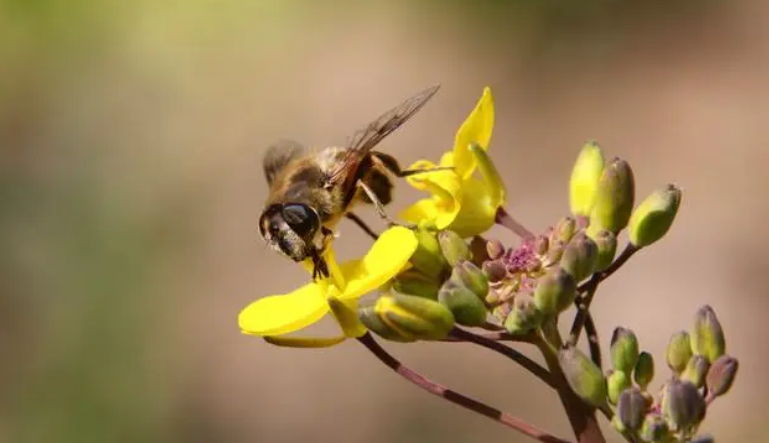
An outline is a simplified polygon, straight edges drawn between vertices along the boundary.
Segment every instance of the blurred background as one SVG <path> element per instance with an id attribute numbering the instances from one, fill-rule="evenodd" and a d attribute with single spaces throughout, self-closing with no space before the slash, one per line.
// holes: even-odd
<path id="1" fill-rule="evenodd" d="M 725 441 L 765 441 L 769 389 L 764 369 L 768 363 L 765 272 L 769 266 L 766 229 L 769 152 L 769 4 L 758 0 L 409 1 L 329 2 L 274 0 L 100 1 L 0 0 L 0 442 L 253 442 L 288 443 L 322 439 L 341 443 L 530 441 L 507 429 L 421 392 L 389 371 L 353 341 L 324 351 L 278 349 L 238 332 L 237 312 L 259 296 L 287 292 L 308 280 L 303 270 L 264 247 L 255 224 L 267 192 L 260 161 L 266 145 L 285 136 L 316 146 L 339 142 L 373 118 L 424 87 L 440 81 L 443 90 L 412 121 L 380 146 L 406 164 L 450 150 L 456 130 L 488 84 L 496 97 L 497 123 L 490 152 L 507 176 L 510 210 L 532 230 L 542 230 L 568 211 L 567 182 L 572 162 L 585 139 L 597 139 L 609 154 L 625 158 L 634 166 L 639 197 L 671 181 L 685 189 L 678 221 L 664 242 L 637 256 L 599 291 L 594 310 L 605 345 L 614 325 L 630 326 L 661 364 L 669 334 L 689 327 L 695 310 L 704 303 L 713 305 L 726 329 L 729 352 L 741 359 L 741 373 L 731 394 L 713 405 L 703 430 Z M 467 345 L 425 344 L 387 346 L 393 353 L 439 380 L 566 437 L 570 429 L 555 394 L 500 357 Z M 339 256 L 352 256 L 365 249 L 368 240 L 351 224 L 342 223 Z M 401 183 L 393 212 L 419 196 Z M 504 231 L 494 231 L 505 241 L 516 241 Z M 372 210 L 363 217 L 377 224 Z"/>

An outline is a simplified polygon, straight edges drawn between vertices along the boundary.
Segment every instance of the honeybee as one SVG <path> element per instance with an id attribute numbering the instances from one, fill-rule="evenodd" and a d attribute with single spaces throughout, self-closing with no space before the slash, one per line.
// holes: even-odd
<path id="1" fill-rule="evenodd" d="M 382 207 L 391 202 L 393 185 L 389 176 L 403 177 L 442 168 L 418 170 L 402 170 L 396 159 L 390 155 L 372 150 L 376 145 L 416 114 L 437 92 L 441 85 L 435 85 L 412 96 L 353 134 L 344 147 L 330 147 L 312 151 L 293 141 L 283 140 L 269 147 L 263 159 L 263 168 L 269 187 L 269 195 L 259 220 L 259 231 L 271 248 L 297 262 L 311 258 L 314 266 L 313 279 L 329 276 L 328 268 L 321 255 L 341 218 L 347 217 L 375 239 L 377 235 L 350 210 L 358 203 L 374 204 L 379 215 L 390 222 Z"/>

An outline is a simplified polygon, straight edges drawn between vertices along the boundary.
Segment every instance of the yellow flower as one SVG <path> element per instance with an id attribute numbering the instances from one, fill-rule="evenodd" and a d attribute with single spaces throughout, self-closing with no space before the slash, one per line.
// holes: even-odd
<path id="1" fill-rule="evenodd" d="M 386 284 L 408 265 L 409 260 L 417 248 L 417 239 L 412 230 L 396 226 L 385 231 L 362 259 L 345 262 L 341 266 L 336 263 L 333 251 L 330 246 L 325 256 L 330 272 L 330 277 L 304 286 L 288 294 L 264 297 L 250 304 L 239 314 L 239 325 L 242 333 L 265 337 L 270 343 L 295 347 L 321 347 L 334 345 L 348 338 L 360 337 L 367 332 L 357 315 L 358 298 Z M 343 330 L 343 336 L 327 338 L 294 338 L 281 336 L 297 331 L 313 324 L 325 316 L 330 310 Z"/>
<path id="2" fill-rule="evenodd" d="M 417 189 L 432 193 L 431 197 L 419 201 L 402 212 L 400 216 L 407 221 L 440 229 L 451 229 L 465 238 L 486 231 L 494 224 L 498 208 L 504 204 L 506 193 L 504 185 L 495 167 L 486 153 L 492 133 L 494 122 L 494 105 L 490 89 L 487 87 L 473 110 L 457 132 L 453 150 L 444 154 L 439 165 L 452 167 L 453 169 L 414 175 L 408 178 L 411 185 Z M 432 168 L 438 166 L 428 160 L 421 160 L 411 165 L 409 169 Z M 477 168 L 480 173 L 478 178 L 474 173 Z"/>

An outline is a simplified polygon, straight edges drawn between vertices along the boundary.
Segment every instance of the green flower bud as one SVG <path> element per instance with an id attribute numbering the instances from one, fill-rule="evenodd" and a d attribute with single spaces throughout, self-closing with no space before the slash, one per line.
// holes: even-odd
<path id="1" fill-rule="evenodd" d="M 666 441 L 669 435 L 669 429 L 667 423 L 660 415 L 654 414 L 648 414 L 645 419 L 640 431 L 639 430 L 639 435 L 642 441 L 648 443 L 662 443 Z"/>
<path id="2" fill-rule="evenodd" d="M 483 272 L 487 279 L 487 281 L 492 283 L 502 281 L 507 275 L 507 269 L 505 265 L 502 261 L 498 260 L 491 260 L 483 263 L 482 268 Z"/>
<path id="3" fill-rule="evenodd" d="M 725 353 L 725 340 L 723 330 L 720 323 L 717 318 L 715 313 L 711 307 L 706 305 L 700 308 L 697 312 L 695 318 L 694 327 L 691 333 L 691 343 L 692 351 L 696 354 L 705 356 L 709 362 L 713 362 L 719 357 Z"/>
<path id="4" fill-rule="evenodd" d="M 413 295 L 428 298 L 433 300 L 437 300 L 438 292 L 440 288 L 440 283 L 434 279 L 429 278 L 417 270 L 412 268 L 398 275 L 393 281 L 392 289 L 402 294 Z"/>
<path id="5" fill-rule="evenodd" d="M 647 387 L 653 379 L 654 375 L 654 363 L 653 356 L 645 351 L 639 354 L 633 374 L 634 374 L 634 379 L 636 383 L 642 390 L 646 390 Z"/>
<path id="6" fill-rule="evenodd" d="M 460 261 L 472 259 L 472 255 L 469 247 L 459 234 L 453 231 L 445 230 L 438 233 L 438 239 L 442 253 L 449 265 L 453 267 L 457 265 Z"/>
<path id="7" fill-rule="evenodd" d="M 634 203 L 634 178 L 632 170 L 627 162 L 618 158 L 614 158 L 607 164 L 602 173 L 598 186 L 595 203 L 590 214 L 590 221 L 589 232 L 595 233 L 604 228 L 616 234 L 627 226 Z"/>
<path id="8" fill-rule="evenodd" d="M 638 389 L 633 387 L 625 390 L 620 395 L 617 404 L 617 414 L 625 428 L 632 431 L 638 430 L 643 423 L 648 409 L 648 405 L 646 399 Z"/>
<path id="9" fill-rule="evenodd" d="M 412 335 L 405 336 L 395 329 L 392 328 L 379 317 L 374 306 L 369 306 L 358 309 L 359 318 L 366 328 L 384 339 L 399 342 L 413 342 L 417 339 Z"/>
<path id="10" fill-rule="evenodd" d="M 551 233 L 553 240 L 559 240 L 565 243 L 569 242 L 576 232 L 576 222 L 574 218 L 566 216 L 560 219 Z"/>
<path id="11" fill-rule="evenodd" d="M 576 283 L 573 277 L 561 268 L 557 267 L 549 270 L 546 274 L 539 278 L 533 295 L 536 306 L 545 316 L 556 316 L 566 309 L 571 306 L 576 296 Z"/>
<path id="12" fill-rule="evenodd" d="M 475 293 L 466 287 L 457 283 L 453 280 L 449 280 L 444 283 L 439 292 L 438 300 L 451 311 L 457 323 L 466 326 L 478 326 L 486 322 L 487 312 L 486 305 Z"/>
<path id="13" fill-rule="evenodd" d="M 597 248 L 597 257 L 594 272 L 599 272 L 604 270 L 609 267 L 615 258 L 617 246 L 617 240 L 615 234 L 610 231 L 602 230 L 596 233 L 592 239 L 596 244 Z"/>
<path id="14" fill-rule="evenodd" d="M 608 399 L 611 404 L 616 405 L 621 393 L 632 386 L 632 383 L 629 375 L 622 371 L 609 370 L 607 381 Z"/>
<path id="15" fill-rule="evenodd" d="M 675 373 L 680 375 L 686 367 L 692 355 L 691 341 L 689 335 L 686 331 L 681 331 L 672 335 L 667 347 L 666 356 L 668 367 Z"/>
<path id="16" fill-rule="evenodd" d="M 579 282 L 590 276 L 594 272 L 596 263 L 598 258 L 598 249 L 596 243 L 583 233 L 574 236 L 565 247 L 560 262 L 561 267 L 567 272 L 573 276 L 575 281 Z"/>
<path id="17" fill-rule="evenodd" d="M 686 430 L 700 422 L 704 417 L 706 409 L 706 404 L 697 387 L 689 382 L 672 379 L 666 385 L 662 393 L 661 412 L 667 419 L 672 431 Z"/>
<path id="18" fill-rule="evenodd" d="M 488 280 L 481 270 L 476 265 L 469 261 L 462 261 L 453 268 L 451 279 L 453 279 L 455 283 L 460 284 L 471 290 L 477 296 L 482 300 L 488 295 L 489 289 Z"/>
<path id="19" fill-rule="evenodd" d="M 504 322 L 504 326 L 510 333 L 514 335 L 526 333 L 540 326 L 542 321 L 542 314 L 537 307 L 533 298 L 527 294 L 522 293 L 516 295 L 512 304 L 512 308 L 506 317 Z"/>
<path id="20" fill-rule="evenodd" d="M 625 372 L 631 374 L 634 369 L 639 356 L 639 348 L 637 339 L 633 331 L 622 327 L 617 327 L 612 334 L 610 349 L 612 367 L 616 370 Z"/>
<path id="21" fill-rule="evenodd" d="M 600 148 L 595 142 L 587 142 L 583 147 L 573 167 L 570 179 L 570 206 L 572 214 L 576 215 L 589 216 L 595 202 L 599 180 L 604 167 L 604 158 Z"/>
<path id="22" fill-rule="evenodd" d="M 430 230 L 419 228 L 415 232 L 418 242 L 417 249 L 410 259 L 414 269 L 419 271 L 424 275 L 433 280 L 440 280 L 448 270 L 448 264 L 444 258 L 435 232 Z"/>
<path id="23" fill-rule="evenodd" d="M 559 362 L 570 387 L 578 396 L 588 403 L 596 407 L 601 407 L 606 404 L 607 396 L 607 387 L 606 380 L 601 372 L 600 368 L 588 357 L 581 351 L 574 347 L 569 347 L 559 351 L 558 356 Z"/>
<path id="24" fill-rule="evenodd" d="M 715 397 L 724 395 L 728 392 L 732 385 L 739 367 L 738 360 L 728 355 L 722 355 L 716 360 L 710 368 L 707 375 L 706 381 L 709 393 Z"/>
<path id="25" fill-rule="evenodd" d="M 630 242 L 637 247 L 643 247 L 651 245 L 660 239 L 667 233 L 675 218 L 681 201 L 681 191 L 673 185 L 668 185 L 664 188 L 656 191 L 646 198 L 634 211 L 630 219 L 628 237 Z"/>
<path id="26" fill-rule="evenodd" d="M 708 360 L 704 356 L 698 355 L 693 355 L 690 359 L 685 369 L 681 375 L 681 379 L 689 382 L 699 388 L 705 385 L 705 379 L 710 367 Z"/>
<path id="27" fill-rule="evenodd" d="M 455 320 L 452 314 L 446 307 L 435 301 L 421 297 L 399 294 L 388 294 L 379 297 L 375 305 L 375 312 L 383 322 L 402 336 L 428 340 L 438 340 L 447 337 L 454 325 Z"/>
<path id="28" fill-rule="evenodd" d="M 562 257 L 566 244 L 559 240 L 550 242 L 549 248 L 545 257 L 545 265 L 548 266 L 559 263 Z"/>
<path id="29" fill-rule="evenodd" d="M 486 244 L 486 248 L 488 256 L 492 260 L 498 259 L 503 256 L 505 252 L 505 248 L 501 241 L 497 240 L 489 240 Z"/>

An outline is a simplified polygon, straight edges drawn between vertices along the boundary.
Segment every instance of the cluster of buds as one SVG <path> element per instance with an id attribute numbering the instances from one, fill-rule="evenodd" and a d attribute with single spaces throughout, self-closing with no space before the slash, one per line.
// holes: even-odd
<path id="1" fill-rule="evenodd" d="M 561 352 L 561 365 L 572 389 L 587 402 L 599 408 L 605 408 L 613 414 L 612 424 L 614 428 L 637 441 L 652 443 L 688 442 L 692 440 L 705 416 L 708 405 L 717 398 L 727 393 L 731 387 L 738 369 L 738 361 L 725 353 L 725 344 L 723 330 L 713 311 L 708 305 L 698 310 L 691 333 L 683 331 L 673 335 L 667 349 L 667 365 L 672 372 L 655 396 L 649 389 L 655 374 L 654 359 L 650 353 L 640 350 L 637 337 L 631 330 L 620 327 L 616 328 L 611 338 L 611 369 L 604 375 L 591 359 L 575 348 L 570 348 Z"/>

